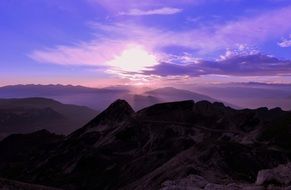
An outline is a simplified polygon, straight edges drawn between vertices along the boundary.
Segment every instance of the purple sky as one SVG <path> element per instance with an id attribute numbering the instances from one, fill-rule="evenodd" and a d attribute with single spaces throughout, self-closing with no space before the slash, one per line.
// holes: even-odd
<path id="1" fill-rule="evenodd" d="M 177 86 L 183 84 L 199 84 L 239 82 L 291 83 L 291 0 L 155 0 L 140 1 L 134 0 L 29 0 L 10 0 L 0 2 L 0 85 L 26 83 L 35 83 L 46 84 L 50 83 L 75 84 L 90 86 L 102 86 L 119 84 L 169 86 Z"/>

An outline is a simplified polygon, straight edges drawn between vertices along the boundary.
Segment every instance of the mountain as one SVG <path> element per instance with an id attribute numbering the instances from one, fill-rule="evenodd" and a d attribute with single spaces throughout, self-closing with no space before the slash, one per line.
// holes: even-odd
<path id="1" fill-rule="evenodd" d="M 36 85 L 30 84 L 32 85 L 15 85 L 0 87 L 0 98 L 21 98 L 38 97 L 42 97 L 56 100 L 65 104 L 70 104 L 86 106 L 98 111 L 98 110 L 102 110 L 106 108 L 112 102 L 116 99 L 120 98 L 127 95 L 129 91 L 125 87 L 124 89 L 120 88 L 90 88 L 81 86 L 63 85 Z"/>
<path id="2" fill-rule="evenodd" d="M 126 99 L 132 105 L 135 110 L 139 110 L 139 109 L 161 102 L 158 98 L 152 96 L 140 94 L 135 94 L 130 91 L 130 87 L 126 86 L 118 86 L 102 88 L 90 88 L 81 86 L 63 85 L 15 85 L 13 86 L 8 86 L 0 87 L 0 98 L 19 98 L 38 97 L 42 97 L 54 99 L 63 103 L 70 104 L 80 105 L 89 107 L 96 110 L 103 110 L 111 104 L 115 100 L 121 98 Z"/>
<path id="3" fill-rule="evenodd" d="M 68 95 L 72 94 L 87 93 L 93 93 L 105 91 L 110 91 L 110 89 L 103 90 L 101 89 L 90 88 L 81 86 L 65 85 L 59 85 L 61 84 L 55 85 L 39 85 L 30 84 L 26 85 L 13 85 L 5 86 L 0 88 L 1 96 L 2 97 L 20 98 L 23 97 L 31 97 L 38 96 L 36 97 L 53 96 Z"/>
<path id="4" fill-rule="evenodd" d="M 67 134 L 75 130 L 87 122 L 97 114 L 98 112 L 83 106 L 70 105 L 62 104 L 61 103 L 51 99 L 41 98 L 25 98 L 23 99 L 0 99 L 0 138 L 8 135 L 14 133 L 29 133 L 37 130 L 44 129 L 61 134 Z"/>
<path id="5" fill-rule="evenodd" d="M 129 86 L 117 86 L 102 88 L 91 88 L 79 86 L 65 85 L 16 85 L 12 86 L 8 86 L 0 87 L 0 98 L 17 98 L 38 97 L 51 98 L 66 104 L 70 104 L 86 106 L 99 111 L 103 110 L 111 104 L 114 100 L 119 99 L 124 99 L 131 104 L 134 110 L 138 110 L 158 103 L 173 101 L 179 101 L 191 99 L 195 101 L 207 100 L 211 102 L 219 101 L 208 96 L 190 91 L 173 88 L 169 87 L 150 90 L 148 88 L 142 89 L 137 89 L 133 87 Z M 227 105 L 236 108 L 238 107 L 231 104 L 225 103 Z"/>
<path id="6" fill-rule="evenodd" d="M 288 163 L 291 157 L 291 112 L 282 111 L 280 108 L 270 109 L 265 108 L 236 110 L 225 106 L 221 103 L 204 101 L 196 102 L 192 100 L 157 104 L 135 112 L 131 106 L 124 100 L 117 100 L 83 127 L 64 137 L 59 137 L 44 131 L 28 135 L 10 136 L 0 142 L 0 176 L 5 178 L 66 189 L 99 189 L 150 190 L 161 189 L 165 190 L 176 189 L 212 189 L 284 189 L 291 185 L 289 176 L 291 176 Z M 33 148 L 29 151 L 24 147 L 30 147 L 30 142 Z M 13 147 L 13 151 L 8 151 L 9 147 Z M 37 138 L 42 135 L 47 138 Z"/>

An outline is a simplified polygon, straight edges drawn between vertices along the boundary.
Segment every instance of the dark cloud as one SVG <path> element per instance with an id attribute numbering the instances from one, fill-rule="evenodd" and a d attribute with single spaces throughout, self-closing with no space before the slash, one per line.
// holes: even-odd
<path id="1" fill-rule="evenodd" d="M 261 76 L 284 75 L 291 75 L 291 60 L 281 60 L 274 57 L 269 56 L 261 54 L 255 54 L 253 55 L 235 56 L 220 60 L 214 61 L 199 61 L 199 63 L 180 64 L 166 63 L 162 63 L 154 67 L 153 67 L 151 71 L 145 71 L 144 74 L 153 74 L 163 76 L 177 76 L 181 75 L 198 76 L 210 74 L 226 75 L 245 76 Z"/>

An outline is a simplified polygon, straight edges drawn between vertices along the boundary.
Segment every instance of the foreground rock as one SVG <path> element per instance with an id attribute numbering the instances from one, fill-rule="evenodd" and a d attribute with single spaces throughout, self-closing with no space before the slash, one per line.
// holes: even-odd
<path id="1" fill-rule="evenodd" d="M 261 185 L 271 184 L 274 183 L 283 186 L 291 185 L 291 163 L 284 165 L 280 165 L 277 167 L 272 169 L 268 169 L 259 171 L 256 182 L 256 184 Z"/>
<path id="2" fill-rule="evenodd" d="M 5 152 L 0 150 L 0 176 L 27 182 L 57 187 L 70 190 L 81 189 L 101 189 L 112 190 L 119 189 L 134 190 L 179 189 L 261 189 L 261 185 L 256 186 L 257 172 L 276 167 L 281 164 L 285 164 L 290 160 L 291 142 L 291 113 L 276 109 L 269 110 L 265 108 L 254 110 L 235 110 L 220 103 L 198 102 L 188 101 L 159 104 L 134 112 L 128 103 L 122 100 L 117 100 L 107 109 L 83 127 L 66 137 L 57 137 L 47 143 L 28 152 L 16 146 L 8 158 L 4 156 Z M 11 141 L 0 142 L 0 147 L 9 147 Z M 268 183 L 267 187 L 277 188 L 277 183 Z M 38 144 L 41 140 L 36 138 L 34 144 Z"/>

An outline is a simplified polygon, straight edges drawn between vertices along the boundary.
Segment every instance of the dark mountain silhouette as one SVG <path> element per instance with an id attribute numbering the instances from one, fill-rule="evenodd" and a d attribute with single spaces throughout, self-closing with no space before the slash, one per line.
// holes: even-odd
<path id="1" fill-rule="evenodd" d="M 43 131 L 29 135 L 11 136 L 0 142 L 0 176 L 5 178 L 67 189 L 155 189 L 209 189 L 274 189 L 279 186 L 284 188 L 291 184 L 287 177 L 291 175 L 287 165 L 291 157 L 291 112 L 283 111 L 279 108 L 270 110 L 266 108 L 237 110 L 225 106 L 221 103 L 204 101 L 195 103 L 191 100 L 187 101 L 157 104 L 135 112 L 125 100 L 117 100 L 105 110 L 83 127 L 77 130 L 66 137 L 59 136 Z M 279 176 L 286 176 L 283 178 L 279 178 L 273 175 L 274 171 Z M 32 143 L 32 148 L 29 152 L 25 147 L 30 147 Z M 13 147 L 13 151 L 9 151 L 6 147 Z M 46 137 L 38 139 L 39 135 Z"/>
<path id="2" fill-rule="evenodd" d="M 25 98 L 23 99 L 0 99 L 0 137 L 4 138 L 3 137 L 13 133 L 29 133 L 38 130 L 42 129 L 46 129 L 50 131 L 62 134 L 67 134 L 75 130 L 86 123 L 98 112 L 83 106 L 66 105 L 51 99 L 39 98 Z"/>

